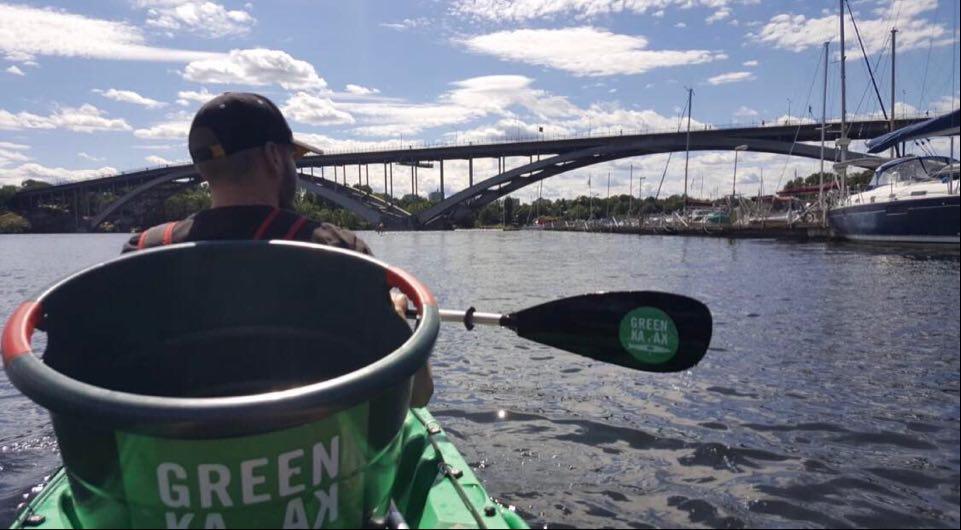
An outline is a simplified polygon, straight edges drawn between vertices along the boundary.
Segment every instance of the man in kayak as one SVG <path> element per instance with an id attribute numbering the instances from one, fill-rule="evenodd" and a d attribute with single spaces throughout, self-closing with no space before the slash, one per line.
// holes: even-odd
<path id="1" fill-rule="evenodd" d="M 327 223 L 314 222 L 292 211 L 298 180 L 296 160 L 308 152 L 320 152 L 294 139 L 291 129 L 279 109 L 267 98 L 253 93 L 225 93 L 206 103 L 197 113 L 190 128 L 188 144 L 190 153 L 197 170 L 210 187 L 212 206 L 183 220 L 153 227 L 133 236 L 124 246 L 123 253 L 182 242 L 220 240 L 261 240 L 280 239 L 310 242 L 372 254 L 366 243 L 350 231 Z M 433 385 L 428 365 L 416 374 L 411 405 L 417 407 L 426 405 L 433 392 Z M 402 316 L 407 306 L 406 296 L 393 294 L 393 304 Z"/>

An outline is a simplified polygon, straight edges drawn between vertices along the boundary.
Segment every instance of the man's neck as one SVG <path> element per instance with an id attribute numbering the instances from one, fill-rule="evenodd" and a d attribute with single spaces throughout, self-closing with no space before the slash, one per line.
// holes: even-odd
<path id="1" fill-rule="evenodd" d="M 279 201 L 276 195 L 267 194 L 249 190 L 223 189 L 211 189 L 212 200 L 211 207 L 215 208 L 235 206 L 253 206 L 257 205 L 274 207 L 275 208 L 279 206 Z"/>

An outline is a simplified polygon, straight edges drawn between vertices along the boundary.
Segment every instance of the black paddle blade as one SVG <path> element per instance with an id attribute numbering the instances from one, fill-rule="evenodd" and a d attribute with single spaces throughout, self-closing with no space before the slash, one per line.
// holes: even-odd
<path id="1" fill-rule="evenodd" d="M 707 351 L 712 334 L 712 317 L 708 308 L 698 300 L 674 294 L 658 292 L 616 292 L 585 295 L 550 302 L 509 315 L 504 324 L 524 338 L 593 359 L 648 372 L 676 372 L 686 370 L 698 364 Z"/>

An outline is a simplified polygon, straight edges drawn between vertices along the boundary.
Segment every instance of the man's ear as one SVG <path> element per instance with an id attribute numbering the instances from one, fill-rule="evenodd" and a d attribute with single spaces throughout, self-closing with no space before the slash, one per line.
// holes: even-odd
<path id="1" fill-rule="evenodd" d="M 271 178 L 277 178 L 283 175 L 284 167 L 284 163 L 283 158 L 285 154 L 282 146 L 276 143 L 268 141 L 264 146 L 265 157 Z"/>

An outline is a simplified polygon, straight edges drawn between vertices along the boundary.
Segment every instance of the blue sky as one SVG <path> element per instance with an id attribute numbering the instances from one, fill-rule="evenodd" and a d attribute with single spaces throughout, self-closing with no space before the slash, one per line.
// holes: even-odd
<path id="1" fill-rule="evenodd" d="M 72 180 L 185 160 L 188 121 L 204 99 L 228 90 L 258 91 L 272 98 L 284 111 L 297 135 L 328 151 L 428 142 L 501 141 L 544 132 L 561 136 L 624 130 L 659 130 L 675 128 L 690 86 L 695 90 L 693 118 L 696 124 L 750 123 L 808 119 L 820 115 L 820 61 L 822 42 L 833 40 L 828 115 L 839 116 L 836 1 L 693 0 L 493 0 L 331 1 L 119 0 L 10 3 L 0 2 L 0 183 L 18 183 L 24 179 Z M 881 90 L 887 104 L 890 87 L 886 50 L 890 28 L 898 27 L 898 113 L 941 112 L 958 106 L 956 2 L 929 0 L 851 0 L 870 60 L 880 62 Z M 559 176 L 545 183 L 543 193 L 550 197 L 586 194 L 587 174 L 603 187 L 610 172 L 615 193 L 638 189 L 627 175 L 645 176 L 644 193 L 654 190 L 667 161 L 666 155 L 625 160 Z M 816 170 L 817 162 L 748 152 L 739 159 L 739 189 L 753 193 L 764 175 L 766 192 L 788 178 Z M 730 181 L 733 153 L 692 154 L 693 194 L 710 195 Z M 849 111 L 858 117 L 879 113 L 853 33 L 849 31 Z M 666 192 L 683 188 L 683 165 L 676 156 L 667 171 Z M 462 187 L 467 169 L 455 163 L 448 166 L 449 192 Z M 423 170 L 420 191 L 437 189 L 437 174 Z M 495 160 L 475 165 L 479 173 L 495 171 Z M 517 192 L 528 201 L 535 189 Z"/>

